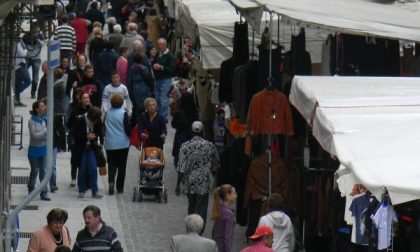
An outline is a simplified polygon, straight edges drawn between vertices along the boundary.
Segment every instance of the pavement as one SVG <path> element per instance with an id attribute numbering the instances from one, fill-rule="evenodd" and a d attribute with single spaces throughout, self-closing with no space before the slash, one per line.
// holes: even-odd
<path id="1" fill-rule="evenodd" d="M 118 235 L 125 251 L 132 252 L 154 252 L 169 251 L 169 237 L 178 234 L 185 233 L 185 226 L 183 220 L 187 213 L 187 201 L 186 196 L 175 196 L 174 191 L 176 180 L 176 174 L 171 156 L 174 131 L 168 123 L 168 135 L 164 150 L 166 163 L 165 168 L 165 184 L 168 188 L 168 203 L 158 203 L 152 198 L 144 197 L 143 202 L 132 202 L 133 187 L 137 186 L 139 151 L 131 146 L 129 153 L 124 194 L 107 195 L 107 176 L 98 176 L 99 192 L 105 195 L 102 199 L 93 199 L 88 192 L 83 199 L 78 198 L 77 187 L 69 187 L 70 179 L 70 152 L 59 153 L 57 159 L 57 183 L 59 190 L 54 193 L 49 193 L 51 201 L 41 201 L 38 196 L 29 204 L 38 210 L 23 210 L 19 215 L 21 236 L 18 247 L 18 251 L 27 251 L 30 234 L 46 224 L 46 215 L 53 208 L 58 207 L 66 209 L 69 215 L 66 225 L 70 231 L 73 244 L 79 230 L 85 226 L 82 216 L 82 210 L 88 205 L 92 204 L 98 206 L 101 210 L 101 216 L 106 223 L 114 228 Z M 12 176 L 20 176 L 29 177 L 30 168 L 27 153 L 29 138 L 28 125 L 29 111 L 34 100 L 30 98 L 30 87 L 21 96 L 22 102 L 28 106 L 15 108 L 15 115 L 23 115 L 23 149 L 19 150 L 20 147 L 12 146 L 11 155 L 11 170 Z M 11 205 L 18 205 L 27 194 L 26 184 L 12 184 Z M 245 228 L 237 225 L 235 229 L 235 237 L 233 251 L 240 251 L 245 245 Z M 213 222 L 208 217 L 206 230 L 203 236 L 210 239 Z M 212 201 L 210 199 L 208 213 L 210 217 Z M 22 238 L 23 234 L 28 234 L 27 238 Z"/>

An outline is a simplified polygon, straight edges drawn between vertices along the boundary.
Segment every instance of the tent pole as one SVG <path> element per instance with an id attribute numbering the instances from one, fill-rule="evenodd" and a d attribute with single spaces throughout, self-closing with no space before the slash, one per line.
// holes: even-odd
<path id="1" fill-rule="evenodd" d="M 268 85 L 271 89 L 272 83 L 272 28 L 273 18 L 273 14 L 274 13 L 270 12 L 269 35 L 269 70 Z M 269 186 L 269 195 L 271 195 L 272 189 L 272 153 L 271 149 L 272 141 L 272 137 L 270 133 L 268 136 L 268 160 Z"/>

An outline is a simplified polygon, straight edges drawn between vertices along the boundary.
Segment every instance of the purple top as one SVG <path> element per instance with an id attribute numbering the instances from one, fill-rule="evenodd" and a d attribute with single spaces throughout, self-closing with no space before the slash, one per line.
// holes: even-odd
<path id="1" fill-rule="evenodd" d="M 233 210 L 227 205 L 223 202 L 221 202 L 220 207 L 220 211 L 221 215 L 219 219 L 215 220 L 212 233 L 212 239 L 216 242 L 219 252 L 231 252 L 232 250 L 233 239 L 235 223 L 235 219 Z"/>

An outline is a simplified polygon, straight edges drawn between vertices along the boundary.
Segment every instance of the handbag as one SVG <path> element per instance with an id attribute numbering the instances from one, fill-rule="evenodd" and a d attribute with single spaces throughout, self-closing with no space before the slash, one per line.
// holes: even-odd
<path id="1" fill-rule="evenodd" d="M 104 176 L 107 174 L 106 165 L 106 161 L 102 146 L 95 146 L 95 154 L 97 162 L 97 164 L 99 168 L 99 172 L 100 176 Z"/>
<path id="2" fill-rule="evenodd" d="M 147 144 L 146 139 L 142 139 L 141 135 L 139 134 L 138 123 L 132 130 L 130 134 L 130 144 L 135 147 L 138 148 L 139 148 L 143 145 L 142 144 L 146 145 Z M 146 130 L 143 132 L 147 134 L 147 130 Z"/>

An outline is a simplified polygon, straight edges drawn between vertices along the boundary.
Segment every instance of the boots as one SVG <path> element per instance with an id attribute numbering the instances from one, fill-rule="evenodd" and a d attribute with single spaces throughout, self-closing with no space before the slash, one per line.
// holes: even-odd
<path id="1" fill-rule="evenodd" d="M 114 183 L 110 182 L 109 185 L 109 190 L 108 191 L 109 195 L 114 195 Z"/>

